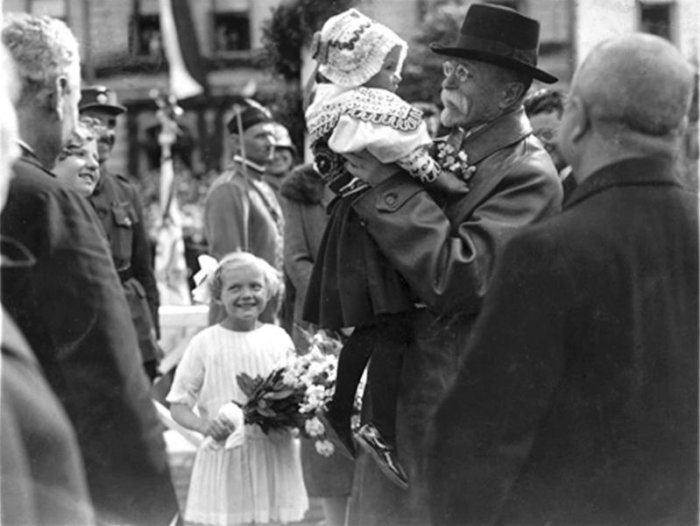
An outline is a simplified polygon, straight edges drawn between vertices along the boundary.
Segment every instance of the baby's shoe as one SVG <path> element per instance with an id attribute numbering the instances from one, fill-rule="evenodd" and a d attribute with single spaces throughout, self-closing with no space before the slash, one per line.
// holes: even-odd
<path id="1" fill-rule="evenodd" d="M 370 423 L 362 426 L 355 434 L 355 438 L 359 444 L 366 452 L 370 454 L 380 469 L 391 481 L 405 491 L 408 487 L 408 478 L 403 468 L 398 459 L 395 446 L 391 445 L 383 439 L 380 432 L 374 425 Z"/>

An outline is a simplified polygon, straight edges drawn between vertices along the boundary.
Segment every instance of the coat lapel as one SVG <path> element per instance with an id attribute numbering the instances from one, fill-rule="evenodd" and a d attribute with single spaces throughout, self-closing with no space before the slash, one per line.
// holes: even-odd
<path id="1" fill-rule="evenodd" d="M 480 163 L 498 151 L 523 140 L 532 133 L 531 127 L 523 108 L 521 108 L 504 115 L 491 123 L 469 135 L 463 140 L 462 149 L 467 153 L 469 165 L 477 165 L 477 169 L 470 182 L 470 191 L 459 202 L 458 207 L 462 216 L 466 217 L 483 201 L 503 178 L 507 174 L 505 170 L 494 171 L 490 170 L 480 170 Z"/>

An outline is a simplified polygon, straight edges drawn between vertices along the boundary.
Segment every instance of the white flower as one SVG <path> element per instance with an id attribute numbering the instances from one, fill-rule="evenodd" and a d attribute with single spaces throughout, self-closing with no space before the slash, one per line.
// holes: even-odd
<path id="1" fill-rule="evenodd" d="M 305 430 L 309 436 L 313 437 L 317 436 L 321 436 L 325 431 L 325 427 L 321 421 L 316 417 L 311 418 L 305 421 Z"/>
<path id="2" fill-rule="evenodd" d="M 325 440 L 320 440 L 315 442 L 315 448 L 318 454 L 328 457 L 334 453 L 335 448 L 332 442 Z"/>

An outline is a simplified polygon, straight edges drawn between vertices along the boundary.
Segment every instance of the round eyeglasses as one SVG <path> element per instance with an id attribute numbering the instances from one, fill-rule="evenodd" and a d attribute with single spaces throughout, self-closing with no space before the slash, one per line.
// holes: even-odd
<path id="1" fill-rule="evenodd" d="M 451 61 L 444 61 L 443 64 L 443 73 L 445 77 L 449 77 L 454 74 L 458 81 L 462 83 L 467 81 L 471 76 L 469 69 L 463 64 L 456 64 Z"/>

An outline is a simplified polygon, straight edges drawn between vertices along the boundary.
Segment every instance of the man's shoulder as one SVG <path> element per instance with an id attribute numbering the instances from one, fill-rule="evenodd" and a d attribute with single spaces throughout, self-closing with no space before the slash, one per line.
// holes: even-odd
<path id="1" fill-rule="evenodd" d="M 6 206 L 11 206 L 14 201 L 24 203 L 28 200 L 37 200 L 44 201 L 48 199 L 53 199 L 67 206 L 81 209 L 88 203 L 71 189 L 67 188 L 48 170 L 33 163 L 20 159 L 13 167 L 14 176 L 10 184 L 10 197 Z"/>
<path id="2" fill-rule="evenodd" d="M 228 201 L 244 194 L 245 190 L 243 176 L 234 169 L 227 169 L 213 180 L 207 192 L 206 200 L 206 204 L 209 205 L 223 201 Z"/>

